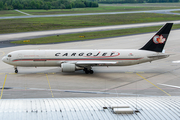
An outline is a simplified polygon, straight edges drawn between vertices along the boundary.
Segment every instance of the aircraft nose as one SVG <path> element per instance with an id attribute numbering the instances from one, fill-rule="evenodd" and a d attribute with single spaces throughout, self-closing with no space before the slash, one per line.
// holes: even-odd
<path id="1" fill-rule="evenodd" d="M 2 60 L 4 62 L 6 62 L 6 57 L 3 57 Z"/>

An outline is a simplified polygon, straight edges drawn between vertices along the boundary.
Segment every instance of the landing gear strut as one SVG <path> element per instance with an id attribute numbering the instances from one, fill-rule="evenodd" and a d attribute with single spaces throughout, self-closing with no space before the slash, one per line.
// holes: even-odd
<path id="1" fill-rule="evenodd" d="M 18 69 L 16 67 L 15 69 L 15 73 L 18 73 Z"/>
<path id="2" fill-rule="evenodd" d="M 90 69 L 90 70 L 86 68 L 84 68 L 84 72 L 87 74 L 90 74 L 88 73 L 93 74 L 94 72 L 94 71 Z"/>

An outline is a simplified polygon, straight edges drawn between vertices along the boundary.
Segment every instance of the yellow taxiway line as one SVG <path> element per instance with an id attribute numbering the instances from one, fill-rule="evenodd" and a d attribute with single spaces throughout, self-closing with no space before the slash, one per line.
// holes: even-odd
<path id="1" fill-rule="evenodd" d="M 0 100 L 2 97 L 4 88 L 7 76 L 6 74 L 4 82 L 1 92 Z"/>
<path id="2" fill-rule="evenodd" d="M 0 56 L 2 56 L 6 53 L 4 51 L 0 50 L 0 52 L 4 53 L 1 55 Z"/>
<path id="3" fill-rule="evenodd" d="M 50 83 L 48 77 L 47 73 L 46 75 L 49 86 L 49 89 L 50 87 L 52 97 L 54 97 L 53 93 L 51 89 Z"/>
<path id="4" fill-rule="evenodd" d="M 169 96 L 171 96 L 171 95 L 160 88 L 148 80 L 139 74 L 137 72 L 136 74 L 151 84 L 163 92 Z"/>

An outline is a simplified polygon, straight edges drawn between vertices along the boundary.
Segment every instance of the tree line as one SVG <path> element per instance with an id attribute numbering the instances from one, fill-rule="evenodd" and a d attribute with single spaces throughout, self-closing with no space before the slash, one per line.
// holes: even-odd
<path id="1" fill-rule="evenodd" d="M 114 3 L 161 3 L 174 2 L 179 2 L 179 0 L 89 0 L 89 1 L 101 3 L 105 3 L 109 4 Z"/>
<path id="2" fill-rule="evenodd" d="M 45 10 L 52 9 L 69 9 L 76 8 L 93 7 L 98 7 L 98 3 L 95 1 L 78 0 L 0 0 L 0 10 L 4 10 L 21 9 L 47 9 Z"/>

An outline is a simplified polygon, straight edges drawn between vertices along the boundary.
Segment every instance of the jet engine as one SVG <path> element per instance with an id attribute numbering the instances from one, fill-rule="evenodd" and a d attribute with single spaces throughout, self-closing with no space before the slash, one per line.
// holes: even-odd
<path id="1" fill-rule="evenodd" d="M 67 63 L 63 63 L 61 64 L 62 70 L 62 72 L 74 72 L 76 69 L 76 65 L 74 64 Z"/>

